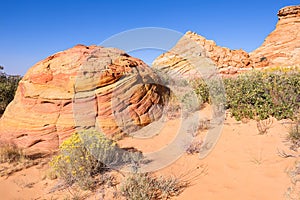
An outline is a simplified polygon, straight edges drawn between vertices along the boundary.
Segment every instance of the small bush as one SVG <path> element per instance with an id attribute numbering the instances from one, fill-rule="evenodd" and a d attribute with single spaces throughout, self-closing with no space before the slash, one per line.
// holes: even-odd
<path id="1" fill-rule="evenodd" d="M 257 123 L 257 128 L 258 130 L 260 135 L 262 135 L 266 134 L 271 127 L 271 126 L 273 122 L 274 121 L 270 118 L 263 120 L 258 120 Z"/>
<path id="2" fill-rule="evenodd" d="M 292 126 L 289 132 L 289 139 L 293 141 L 294 142 L 300 141 L 300 125 L 298 124 L 299 125 Z"/>
<path id="3" fill-rule="evenodd" d="M 79 134 L 75 134 L 68 139 L 64 141 L 60 148 L 61 152 L 60 154 L 54 157 L 50 164 L 54 169 L 61 179 L 62 178 L 68 185 L 72 185 L 74 182 L 78 182 L 81 187 L 85 189 L 93 187 L 93 180 L 90 178 L 94 175 L 99 172 L 101 166 L 93 156 L 89 154 L 89 153 L 84 147 L 80 138 Z"/>
<path id="4" fill-rule="evenodd" d="M 150 200 L 163 199 L 167 199 L 174 196 L 178 196 L 188 184 L 187 182 L 183 182 L 178 179 L 174 177 L 168 177 L 168 178 L 161 176 L 157 177 L 149 173 L 133 173 L 128 175 L 121 184 L 121 193 L 126 199 L 133 200 Z"/>
<path id="5" fill-rule="evenodd" d="M 9 163 L 18 162 L 25 157 L 23 153 L 22 149 L 18 148 L 16 145 L 12 144 L 1 144 L 0 147 L 0 163 L 4 163 L 7 162 Z"/>
<path id="6" fill-rule="evenodd" d="M 209 102 L 209 97 L 210 97 L 209 93 L 209 89 L 207 85 L 204 80 L 200 79 L 196 79 L 191 82 L 191 84 L 195 90 L 195 92 L 202 103 L 206 103 Z"/>
<path id="7" fill-rule="evenodd" d="M 189 154 L 193 154 L 200 153 L 202 146 L 203 142 L 201 141 L 195 141 L 191 143 L 186 150 L 186 153 Z"/>
<path id="8" fill-rule="evenodd" d="M 8 176 L 14 173 L 28 168 L 39 164 L 43 164 L 43 161 L 39 160 L 37 159 L 39 158 L 34 158 L 27 155 L 22 151 L 24 150 L 20 148 L 14 144 L 10 143 L 0 143 L 0 163 L 8 163 L 8 165 L 4 165 L 0 166 L 0 177 L 7 176 Z"/>
<path id="9" fill-rule="evenodd" d="M 4 113 L 4 111 L 9 103 L 13 100 L 15 93 L 16 90 L 18 86 L 18 84 L 21 78 L 20 76 L 10 76 L 2 72 L 1 71 L 4 68 L 0 68 L 0 110 L 0 115 Z"/>
<path id="10" fill-rule="evenodd" d="M 300 116 L 295 116 L 295 124 L 290 127 L 290 129 L 288 133 L 288 140 L 290 140 L 292 144 L 291 149 L 292 149 L 296 150 L 299 146 L 300 148 Z"/>
<path id="11" fill-rule="evenodd" d="M 300 174 L 300 162 L 298 161 L 296 161 L 295 166 L 291 169 L 287 171 L 288 175 L 289 175 L 291 184 L 290 185 L 287 190 L 285 196 L 286 194 L 286 198 L 284 199 L 295 200 L 299 200 L 300 194 L 299 188 Z"/>
<path id="12" fill-rule="evenodd" d="M 93 189 L 97 184 L 97 180 L 95 180 L 96 175 L 103 173 L 108 170 L 109 167 L 115 167 L 120 166 L 126 163 L 135 161 L 138 162 L 140 157 L 143 157 L 138 153 L 125 151 L 119 148 L 117 144 L 112 140 L 106 138 L 103 134 L 96 131 L 90 130 L 92 131 L 87 130 L 82 132 L 73 134 L 71 137 L 64 141 L 60 147 L 60 154 L 53 158 L 50 164 L 56 172 L 60 178 L 61 178 L 69 185 L 76 183 L 83 189 Z"/>

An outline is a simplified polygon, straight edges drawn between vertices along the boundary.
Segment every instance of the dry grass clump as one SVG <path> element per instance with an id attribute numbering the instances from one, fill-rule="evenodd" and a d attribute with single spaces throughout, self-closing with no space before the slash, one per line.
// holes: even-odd
<path id="1" fill-rule="evenodd" d="M 269 119 L 262 120 L 258 120 L 257 123 L 257 128 L 259 132 L 260 136 L 261 135 L 267 134 L 268 131 L 271 127 L 273 123 L 273 119 L 271 118 L 267 118 Z"/>
<path id="2" fill-rule="evenodd" d="M 288 171 L 288 175 L 290 176 L 291 184 L 288 188 L 285 195 L 286 195 L 286 199 L 295 200 L 297 199 L 298 200 L 300 196 L 300 162 L 296 162 L 294 168 Z"/>
<path id="3" fill-rule="evenodd" d="M 300 148 L 300 112 L 296 114 L 294 118 L 294 124 L 290 127 L 287 138 L 292 144 L 291 149 L 296 150 L 299 146 Z"/>
<path id="4" fill-rule="evenodd" d="M 9 162 L 7 163 L 19 162 L 21 160 L 26 158 L 24 154 L 23 153 L 22 149 L 18 148 L 16 145 L 12 144 L 6 144 L 2 143 L 1 145 L 0 143 L 0 163 L 2 163 Z"/>
<path id="5" fill-rule="evenodd" d="M 188 147 L 186 150 L 186 153 L 189 154 L 193 154 L 200 153 L 201 151 L 203 142 L 201 141 L 193 141 Z"/>
<path id="6" fill-rule="evenodd" d="M 1 143 L 0 146 L 0 177 L 4 176 L 8 176 L 14 173 L 33 166 L 39 164 L 40 161 L 36 160 L 33 159 L 25 155 L 22 149 L 18 147 L 14 144 L 8 143 Z"/>
<path id="7" fill-rule="evenodd" d="M 175 177 L 171 177 L 155 176 L 149 173 L 130 173 L 121 184 L 121 193 L 126 199 L 131 200 L 146 200 L 167 199 L 174 196 L 178 196 L 189 184 L 188 182 L 182 181 Z"/>

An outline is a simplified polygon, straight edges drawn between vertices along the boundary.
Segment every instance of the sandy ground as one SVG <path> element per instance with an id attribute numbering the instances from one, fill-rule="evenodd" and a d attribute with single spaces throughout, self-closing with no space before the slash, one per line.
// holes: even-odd
<path id="1" fill-rule="evenodd" d="M 267 200 L 286 199 L 286 194 L 288 189 L 291 185 L 291 180 L 287 172 L 294 167 L 297 158 L 293 157 L 283 158 L 278 155 L 278 150 L 297 155 L 289 149 L 289 145 L 285 141 L 289 125 L 287 120 L 283 121 L 274 120 L 272 125 L 267 134 L 259 136 L 255 121 L 249 121 L 246 123 L 238 122 L 228 116 L 224 123 L 222 134 L 217 144 L 211 153 L 205 159 L 199 159 L 198 155 L 189 155 L 185 154 L 172 164 L 156 172 L 157 174 L 184 176 L 183 178 L 190 180 L 192 184 L 187 188 L 178 196 L 173 199 L 203 199 L 216 200 L 220 199 Z M 57 184 L 57 180 L 50 180 L 46 178 L 47 166 L 38 165 L 13 174 L 8 177 L 0 177 L 0 199 L 66 199 L 71 196 L 69 191 L 64 191 L 49 193 L 50 190 Z M 178 120 L 172 120 L 167 122 L 160 135 L 155 136 L 150 139 L 139 140 L 132 138 L 126 138 L 119 143 L 124 146 L 132 146 L 145 152 L 151 152 L 163 147 L 171 141 L 180 123 Z M 88 199 L 100 199 L 94 195 Z M 206 132 L 202 132 L 199 137 L 203 137 Z"/>
<path id="2" fill-rule="evenodd" d="M 287 148 L 282 142 L 286 136 L 286 130 L 284 126 L 276 122 L 267 135 L 258 135 L 255 122 L 250 122 L 246 124 L 238 124 L 233 120 L 226 120 L 228 124 L 224 126 L 223 132 L 214 150 L 204 160 L 198 160 L 197 156 L 187 156 L 183 157 L 175 164 L 169 168 L 174 171 L 182 169 L 191 169 L 199 167 L 206 168 L 207 173 L 197 179 L 192 186 L 188 188 L 182 193 L 178 199 L 242 199 L 246 200 L 263 199 L 284 199 L 287 189 L 290 184 L 290 178 L 286 172 L 293 167 L 295 162 L 295 158 L 283 158 L 278 155 L 278 149 L 288 152 Z"/>

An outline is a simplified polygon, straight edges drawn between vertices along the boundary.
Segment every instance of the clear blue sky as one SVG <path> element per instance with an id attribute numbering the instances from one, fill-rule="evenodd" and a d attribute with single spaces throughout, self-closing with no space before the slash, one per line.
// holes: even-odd
<path id="1" fill-rule="evenodd" d="M 277 20 L 277 11 L 287 5 L 299 5 L 299 0 L 209 0 L 150 0 L 128 1 L 122 0 L 118 1 L 84 0 L 25 0 L 21 1 L 11 0 L 1 0 L 0 35 L 0 65 L 5 66 L 5 72 L 9 74 L 23 74 L 35 63 L 58 51 L 64 50 L 78 44 L 83 44 L 87 45 L 98 44 L 109 37 L 120 32 L 130 29 L 142 27 L 162 27 L 172 29 L 184 33 L 190 29 L 210 39 L 215 40 L 218 45 L 225 46 L 234 49 L 243 49 L 249 52 L 260 46 L 264 39 L 275 27 Z"/>

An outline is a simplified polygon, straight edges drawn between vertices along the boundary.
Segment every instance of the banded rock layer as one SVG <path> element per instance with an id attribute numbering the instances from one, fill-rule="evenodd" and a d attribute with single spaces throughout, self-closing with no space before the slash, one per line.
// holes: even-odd
<path id="1" fill-rule="evenodd" d="M 288 6 L 283 8 L 279 10 L 277 15 L 279 19 L 275 29 L 272 33 L 268 35 L 263 44 L 257 49 L 249 54 L 254 58 L 258 59 L 263 57 L 269 60 L 271 66 L 299 66 L 300 64 L 300 5 L 296 6 Z"/>
<path id="2" fill-rule="evenodd" d="M 14 100 L 9 104 L 0 121 L 0 141 L 11 142 L 26 150 L 27 154 L 46 153 L 57 150 L 62 141 L 68 137 L 78 128 L 96 127 L 111 137 L 126 131 L 134 131 L 160 118 L 161 116 L 164 102 L 162 96 L 169 90 L 157 84 L 158 78 L 145 63 L 138 59 L 131 57 L 124 52 L 114 48 L 106 48 L 102 47 L 78 45 L 70 49 L 54 54 L 30 68 L 19 84 Z"/>

